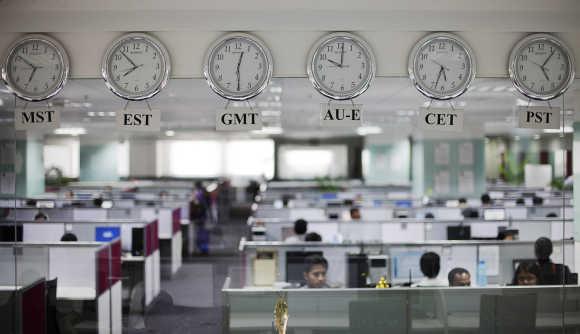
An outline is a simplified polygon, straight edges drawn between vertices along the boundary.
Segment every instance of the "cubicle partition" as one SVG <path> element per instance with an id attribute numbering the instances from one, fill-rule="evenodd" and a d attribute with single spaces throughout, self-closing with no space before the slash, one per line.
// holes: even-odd
<path id="1" fill-rule="evenodd" d="M 304 266 L 304 256 L 311 254 L 324 255 L 328 262 L 327 280 L 331 286 L 340 287 L 353 286 L 352 278 L 361 274 L 353 263 L 362 257 L 380 256 L 387 258 L 382 273 L 392 284 L 405 284 L 416 283 L 424 278 L 419 265 L 420 256 L 427 251 L 436 252 L 441 257 L 441 269 L 437 278 L 442 281 L 446 281 L 448 272 L 455 267 L 463 267 L 471 273 L 473 285 L 477 284 L 478 274 L 484 276 L 487 284 L 502 285 L 511 283 L 515 268 L 519 262 L 532 260 L 535 258 L 533 241 L 436 241 L 393 243 L 374 242 L 356 243 L 336 243 L 314 242 L 295 243 L 273 242 L 248 242 L 242 239 L 240 249 L 243 253 L 242 259 L 243 273 L 240 279 L 242 287 L 263 286 L 271 286 L 282 283 L 301 283 Z M 574 240 L 554 240 L 552 260 L 557 263 L 564 263 L 574 272 Z M 485 263 L 484 274 L 480 274 L 480 261 Z"/>
<path id="2" fill-rule="evenodd" d="M 362 220 L 358 221 L 326 220 L 308 220 L 308 232 L 315 232 L 321 235 L 323 241 L 330 242 L 367 242 L 371 241 L 390 242 L 424 241 L 445 240 L 457 238 L 467 239 L 476 238 L 495 239 L 501 230 L 518 230 L 518 239 L 524 241 L 534 241 L 540 237 L 548 237 L 552 239 L 569 239 L 574 237 L 574 223 L 572 218 L 539 218 L 494 220 L 472 219 L 462 220 L 426 219 L 408 218 L 410 219 L 391 219 L 379 221 Z M 266 241 L 281 241 L 293 234 L 294 221 L 288 219 L 268 218 L 256 218 L 250 217 L 247 223 L 251 226 L 265 226 Z M 461 236 L 453 235 L 454 230 L 469 231 L 469 235 Z"/>
<path id="3" fill-rule="evenodd" d="M 44 278 L 39 278 L 34 282 L 24 285 L 17 285 L 15 281 L 5 285 L 4 281 L 0 287 L 0 319 L 3 331 L 10 334 L 43 334 L 47 333 L 47 311 L 46 288 L 46 283 Z"/>
<path id="4" fill-rule="evenodd" d="M 225 322 L 223 333 L 271 333 L 275 324 L 275 305 L 282 299 L 288 303 L 286 333 L 350 333 L 354 334 L 367 333 L 500 333 L 577 333 L 580 329 L 580 286 L 554 287 L 437 288 L 355 289 L 289 289 L 285 290 L 257 289 L 252 290 L 232 288 L 227 280 L 222 291 L 226 307 L 224 316 Z"/>
<path id="5" fill-rule="evenodd" d="M 117 239 L 107 243 L 89 242 L 26 243 L 0 243 L 0 261 L 3 265 L 3 269 L 0 273 L 0 282 L 11 282 L 18 287 L 26 285 L 34 277 L 42 277 L 56 285 L 55 297 L 57 310 L 66 310 L 71 315 L 70 326 L 77 331 L 88 331 L 102 333 L 122 333 L 122 303 L 121 260 L 121 241 Z"/>

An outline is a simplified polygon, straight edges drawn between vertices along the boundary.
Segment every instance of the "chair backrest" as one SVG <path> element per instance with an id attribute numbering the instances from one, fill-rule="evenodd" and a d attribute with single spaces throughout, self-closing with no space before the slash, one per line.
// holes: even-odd
<path id="1" fill-rule="evenodd" d="M 517 295 L 482 295 L 480 307 L 480 334 L 502 334 L 525 333 L 531 333 L 535 332 L 537 294 L 519 294 Z"/>

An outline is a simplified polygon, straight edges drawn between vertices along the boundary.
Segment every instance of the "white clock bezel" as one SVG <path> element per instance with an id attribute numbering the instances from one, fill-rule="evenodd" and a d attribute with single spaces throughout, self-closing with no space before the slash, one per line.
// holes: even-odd
<path id="1" fill-rule="evenodd" d="M 167 84 L 171 67 L 171 63 L 167 49 L 160 40 L 146 33 L 127 33 L 114 40 L 108 48 L 101 62 L 101 74 L 108 89 L 121 98 L 132 101 L 138 101 L 148 99 L 159 93 Z M 154 89 L 150 92 L 146 94 L 132 94 L 115 85 L 112 81 L 108 72 L 109 64 L 112 58 L 114 52 L 120 44 L 130 40 L 146 40 L 156 48 L 161 58 L 165 65 L 165 70 L 162 74 L 162 78 Z"/>
<path id="2" fill-rule="evenodd" d="M 368 43 L 360 37 L 348 32 L 336 32 L 325 35 L 314 44 L 309 53 L 307 60 L 307 73 L 310 81 L 316 90 L 321 94 L 333 100 L 349 100 L 358 97 L 368 89 L 375 76 L 376 68 L 376 63 L 373 51 Z M 321 46 L 334 39 L 338 39 L 339 38 L 350 40 L 356 44 L 367 54 L 369 63 L 369 72 L 362 86 L 347 95 L 337 95 L 332 92 L 327 90 L 317 79 L 314 73 L 316 71 L 314 67 L 315 60 L 319 53 Z"/>
<path id="3" fill-rule="evenodd" d="M 273 59 L 270 51 L 264 42 L 255 36 L 247 33 L 237 32 L 229 33 L 219 38 L 211 44 L 206 53 L 203 68 L 203 73 L 207 83 L 214 92 L 225 99 L 237 101 L 244 101 L 252 98 L 260 94 L 269 84 L 273 73 Z M 247 94 L 238 94 L 224 89 L 217 84 L 212 71 L 210 69 L 210 62 L 214 54 L 221 45 L 231 40 L 235 40 L 238 39 L 243 39 L 252 44 L 256 45 L 258 49 L 264 56 L 266 63 L 266 77 L 264 81 L 261 85 L 253 87 Z"/>
<path id="4" fill-rule="evenodd" d="M 432 33 L 424 37 L 416 43 L 409 55 L 408 62 L 408 74 L 414 86 L 420 93 L 429 98 L 437 100 L 448 100 L 456 98 L 465 93 L 469 88 L 475 77 L 477 68 L 476 59 L 473 50 L 467 42 L 455 34 L 442 32 L 435 33 Z M 456 88 L 454 92 L 443 94 L 435 94 L 424 88 L 417 78 L 417 69 L 415 68 L 416 58 L 420 50 L 426 45 L 436 40 L 441 40 L 439 39 L 452 40 L 465 50 L 467 59 L 470 64 L 470 72 L 464 83 Z"/>
<path id="5" fill-rule="evenodd" d="M 70 70 L 70 66 L 68 54 L 62 44 L 55 39 L 49 36 L 41 34 L 28 34 L 12 43 L 9 47 L 2 61 L 1 70 L 1 76 L 4 83 L 10 91 L 21 99 L 32 102 L 37 102 L 46 100 L 56 95 L 63 89 L 66 84 Z M 62 65 L 60 71 L 58 84 L 54 86 L 54 88 L 38 95 L 30 95 L 11 84 L 8 72 L 8 62 L 16 49 L 21 45 L 32 40 L 36 40 L 51 45 L 56 51 L 62 62 Z"/>
<path id="6" fill-rule="evenodd" d="M 554 35 L 543 33 L 529 35 L 520 40 L 512 49 L 509 59 L 509 75 L 513 85 L 520 93 L 529 98 L 535 100 L 546 101 L 554 99 L 564 94 L 574 81 L 575 75 L 575 63 L 573 55 L 569 47 L 561 40 Z M 517 58 L 520 52 L 520 50 L 530 44 L 532 44 L 542 40 L 547 41 L 556 45 L 564 52 L 569 65 L 568 77 L 561 89 L 555 92 L 547 94 L 539 94 L 530 90 L 521 83 L 519 79 L 517 65 Z"/>

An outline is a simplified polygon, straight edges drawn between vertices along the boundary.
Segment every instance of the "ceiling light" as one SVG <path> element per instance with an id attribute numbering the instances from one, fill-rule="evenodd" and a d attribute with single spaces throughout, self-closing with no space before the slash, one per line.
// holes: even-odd
<path id="1" fill-rule="evenodd" d="M 116 116 L 116 113 L 114 111 L 110 111 L 109 113 L 108 111 L 108 115 L 112 117 Z"/>
<path id="2" fill-rule="evenodd" d="M 380 127 L 376 126 L 362 126 L 357 128 L 357 134 L 361 135 L 362 136 L 373 134 L 378 134 L 382 133 L 382 129 Z"/>
<path id="3" fill-rule="evenodd" d="M 270 92 L 273 93 L 281 93 L 282 91 L 282 87 L 276 86 L 272 86 L 274 87 L 270 87 Z"/>
<path id="4" fill-rule="evenodd" d="M 101 117 L 105 116 L 105 112 L 98 112 L 98 116 L 102 116 Z"/>
<path id="5" fill-rule="evenodd" d="M 254 134 L 271 135 L 276 135 L 281 134 L 283 133 L 283 129 L 280 127 L 264 127 L 260 130 L 256 130 L 250 131 Z"/>
<path id="6" fill-rule="evenodd" d="M 261 112 L 263 117 L 274 117 L 282 115 L 280 110 L 262 110 Z"/>
<path id="7" fill-rule="evenodd" d="M 54 130 L 54 133 L 58 135 L 66 135 L 77 136 L 86 134 L 86 129 L 82 128 L 59 128 Z"/>
<path id="8" fill-rule="evenodd" d="M 167 130 L 165 133 L 166 136 L 171 137 L 175 135 L 175 131 L 171 130 Z"/>
<path id="9" fill-rule="evenodd" d="M 93 117 L 97 114 L 95 112 L 91 111 L 90 111 L 86 113 L 88 114 L 87 115 L 90 117 Z"/>
<path id="10" fill-rule="evenodd" d="M 544 129 L 543 132 L 546 133 L 556 134 L 559 133 L 571 133 L 574 131 L 572 126 L 565 126 L 564 128 L 560 127 L 559 129 Z"/>
<path id="11" fill-rule="evenodd" d="M 540 135 L 539 134 L 535 134 L 533 137 L 534 140 L 539 140 L 540 139 Z"/>

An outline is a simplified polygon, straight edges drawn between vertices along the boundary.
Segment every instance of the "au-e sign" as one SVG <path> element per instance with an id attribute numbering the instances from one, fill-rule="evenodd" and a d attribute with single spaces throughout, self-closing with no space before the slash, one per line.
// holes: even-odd
<path id="1" fill-rule="evenodd" d="M 52 130 L 60 127 L 61 117 L 61 113 L 60 109 L 48 108 L 28 108 L 24 109 L 15 109 L 15 130 Z"/>
<path id="2" fill-rule="evenodd" d="M 220 110 L 216 112 L 216 131 L 237 131 L 262 130 L 262 117 L 260 112 L 247 108 L 234 108 L 230 109 Z"/>
<path id="3" fill-rule="evenodd" d="M 363 115 L 362 104 L 336 104 L 322 103 L 320 111 L 320 125 L 323 127 L 357 127 L 362 125 L 362 119 Z"/>
<path id="4" fill-rule="evenodd" d="M 546 129 L 559 129 L 561 124 L 560 123 L 560 108 L 555 108 L 536 106 L 531 106 L 529 107 L 520 107 L 518 112 L 519 116 L 519 128 Z"/>
<path id="5" fill-rule="evenodd" d="M 439 131 L 450 131 L 454 132 L 463 131 L 464 125 L 464 115 L 463 110 L 459 109 L 433 108 L 421 108 L 418 121 L 420 129 Z"/>
<path id="6" fill-rule="evenodd" d="M 119 111 L 116 113 L 117 127 L 124 131 L 147 132 L 156 132 L 160 131 L 160 110 L 156 109 L 146 109 L 144 110 L 128 109 Z"/>

